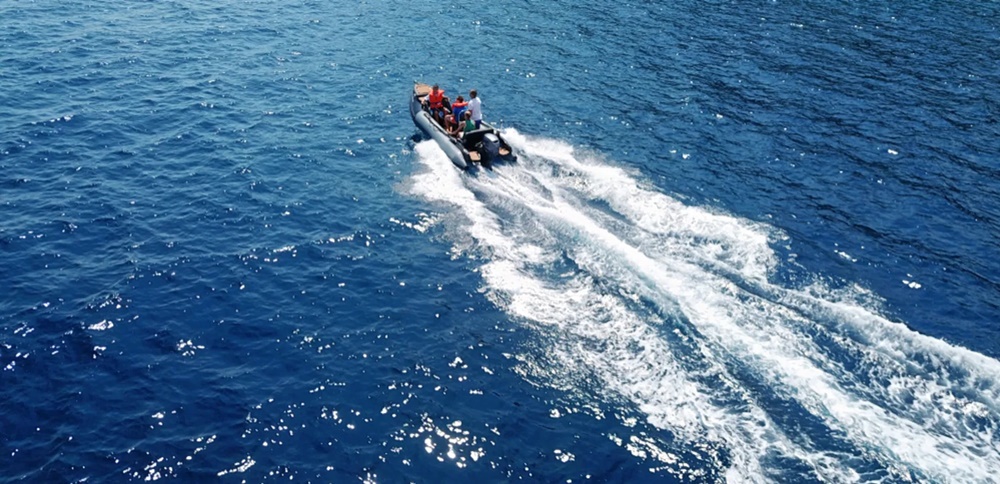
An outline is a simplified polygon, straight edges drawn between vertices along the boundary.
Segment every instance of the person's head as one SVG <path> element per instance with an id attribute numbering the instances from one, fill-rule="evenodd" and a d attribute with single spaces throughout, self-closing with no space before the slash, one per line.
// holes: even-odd
<path id="1" fill-rule="evenodd" d="M 454 116 L 450 114 L 446 116 L 446 122 L 450 123 L 454 123 L 455 121 Z"/>
<path id="2" fill-rule="evenodd" d="M 460 95 L 456 97 L 456 102 L 464 102 L 464 99 L 462 95 Z"/>
<path id="3" fill-rule="evenodd" d="M 470 90 L 470 98 L 476 98 L 477 96 L 477 92 L 475 89 L 471 89 L 473 90 Z"/>
<path id="4" fill-rule="evenodd" d="M 472 113 L 467 111 L 463 113 L 463 116 L 465 120 L 471 120 Z"/>
<path id="5" fill-rule="evenodd" d="M 438 84 L 434 84 L 432 87 L 433 92 L 434 91 L 438 91 L 439 90 L 439 86 Z"/>

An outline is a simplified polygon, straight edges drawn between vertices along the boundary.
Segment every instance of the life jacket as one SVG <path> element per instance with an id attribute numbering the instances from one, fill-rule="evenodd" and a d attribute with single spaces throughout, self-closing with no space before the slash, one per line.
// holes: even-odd
<path id="1" fill-rule="evenodd" d="M 443 108 L 444 90 L 438 90 L 436 94 L 432 90 L 428 95 L 429 108 L 433 109 L 439 109 Z"/>

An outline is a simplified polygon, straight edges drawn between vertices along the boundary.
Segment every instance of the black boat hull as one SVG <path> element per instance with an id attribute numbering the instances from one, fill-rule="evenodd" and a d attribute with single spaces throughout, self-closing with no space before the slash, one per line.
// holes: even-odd
<path id="1" fill-rule="evenodd" d="M 485 167 L 490 168 L 494 162 L 499 160 L 511 162 L 516 161 L 516 156 L 510 146 L 503 138 L 497 129 L 485 122 L 481 123 L 481 128 L 464 135 L 462 139 L 452 137 L 436 122 L 425 108 L 422 101 L 426 94 L 428 87 L 423 84 L 416 84 L 410 99 L 410 112 L 415 124 L 425 136 L 434 140 L 455 166 L 465 170 L 477 161 Z M 499 152 L 491 155 L 490 150 L 484 148 L 484 141 L 494 137 L 499 144 Z"/>

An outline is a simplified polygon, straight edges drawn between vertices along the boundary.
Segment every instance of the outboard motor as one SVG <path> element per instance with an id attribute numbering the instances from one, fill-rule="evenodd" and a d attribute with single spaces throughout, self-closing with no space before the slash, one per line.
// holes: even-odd
<path id="1" fill-rule="evenodd" d="M 500 141 L 496 134 L 492 133 L 486 133 L 483 138 L 482 144 L 485 157 L 492 161 L 499 158 Z"/>

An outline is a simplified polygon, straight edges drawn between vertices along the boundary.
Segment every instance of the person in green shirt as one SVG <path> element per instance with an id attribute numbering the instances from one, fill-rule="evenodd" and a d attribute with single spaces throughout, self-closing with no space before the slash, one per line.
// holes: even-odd
<path id="1" fill-rule="evenodd" d="M 463 117 L 465 118 L 463 130 L 463 135 L 467 133 L 476 129 L 475 121 L 472 121 L 472 113 L 467 111 L 463 113 Z"/>

